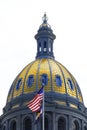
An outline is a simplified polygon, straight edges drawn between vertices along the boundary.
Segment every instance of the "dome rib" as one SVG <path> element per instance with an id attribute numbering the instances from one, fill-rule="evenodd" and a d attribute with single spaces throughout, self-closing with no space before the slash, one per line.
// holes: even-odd
<path id="1" fill-rule="evenodd" d="M 33 61 L 27 69 L 26 73 L 24 77 L 24 81 L 22 87 L 22 95 L 24 92 L 24 87 L 26 80 L 27 75 L 31 67 L 34 63 L 36 61 Z"/>
<path id="2" fill-rule="evenodd" d="M 43 59 L 40 59 L 38 65 L 38 67 L 36 77 L 36 91 L 38 91 L 38 78 L 40 67 L 42 60 Z"/>
<path id="3" fill-rule="evenodd" d="M 66 69 L 70 76 L 70 77 L 72 80 L 74 87 L 76 95 L 77 100 L 78 99 L 76 86 L 73 79 L 72 74 Z"/>
<path id="4" fill-rule="evenodd" d="M 73 95 L 73 99 L 74 98 L 76 99 L 77 97 L 78 101 L 83 102 L 83 99 L 82 94 L 78 94 L 77 90 L 78 92 L 78 89 L 79 85 L 78 88 L 76 84 L 78 84 L 76 80 L 73 76 L 67 69 L 68 68 L 64 67 L 60 62 L 59 65 L 60 65 L 65 68 L 65 69 L 68 73 L 73 82 L 73 84 L 75 88 L 76 92 L 75 90 L 76 95 L 75 98 Z M 81 100 L 79 96 L 81 96 L 82 99 Z M 57 63 L 58 63 L 58 62 L 57 61 Z M 75 81 L 74 82 L 74 80 L 75 80 Z"/>
<path id="5" fill-rule="evenodd" d="M 77 88 L 77 85 L 75 84 L 77 97 L 78 101 L 80 100 L 78 94 L 78 88 L 80 89 L 79 85 Z M 78 84 L 76 80 L 75 79 L 72 74 L 71 74 L 73 78 L 74 82 Z M 82 98 L 82 102 L 83 102 L 83 98 Z M 81 93 L 81 98 L 82 96 L 82 95 Z"/>
<path id="6" fill-rule="evenodd" d="M 67 94 L 67 88 L 66 83 L 65 76 L 58 62 L 56 61 L 55 61 L 59 68 L 62 74 L 65 86 L 66 94 L 66 98 L 67 96 L 68 92 Z"/>
<path id="7" fill-rule="evenodd" d="M 68 90 L 67 93 L 69 96 L 73 96 L 73 98 L 77 98 L 77 96 L 76 96 L 76 91 L 74 90 L 74 92 L 72 90 L 69 89 L 69 91 L 66 83 L 66 90 Z M 72 74 L 67 70 L 67 68 L 62 65 L 60 62 L 59 65 L 61 65 L 66 71 L 69 74 L 69 77 L 66 78 L 69 78 L 70 77 L 70 79 L 72 80 L 72 83 L 73 85 L 75 87 L 76 85 L 74 83 L 72 79 L 74 79 L 72 78 Z M 75 89 L 75 88 L 74 88 Z M 71 92 L 70 92 L 71 91 Z"/>
<path id="8" fill-rule="evenodd" d="M 71 73 L 67 70 L 70 75 L 73 82 L 75 88 L 76 94 L 77 99 L 79 100 L 77 92 L 77 88 L 75 82 L 74 83 L 74 78 Z"/>
<path id="9" fill-rule="evenodd" d="M 21 72 L 20 72 L 16 79 L 15 80 L 13 84 L 12 96 L 11 97 L 11 101 L 13 99 L 14 89 L 15 87 L 14 86 L 16 86 L 16 83 L 19 76 Z"/>
<path id="10" fill-rule="evenodd" d="M 13 85 L 14 86 L 13 93 L 12 93 L 12 99 L 15 98 L 21 95 L 23 95 L 23 92 L 24 92 L 24 83 L 25 83 L 25 81 L 22 81 L 21 89 L 22 88 L 21 90 L 19 89 L 18 91 L 20 91 L 18 95 L 18 92 L 16 92 L 17 90 L 15 90 L 16 89 L 16 85 L 18 80 L 21 74 L 22 73 L 26 70 L 27 73 L 28 69 L 33 65 L 34 61 L 29 64 L 20 72 L 19 75 L 16 77 L 16 79 Z M 26 73 L 25 74 L 24 80 L 27 80 L 25 78 L 26 77 Z M 26 68 L 27 68 L 27 71 Z M 28 67 L 28 68 L 27 67 Z M 21 77 L 22 78 L 22 77 Z M 22 79 L 23 80 L 23 79 Z"/>
<path id="11" fill-rule="evenodd" d="M 52 69 L 50 64 L 49 59 L 47 59 L 50 71 L 50 81 L 51 87 L 51 91 L 53 91 L 53 87 L 52 80 Z"/>
<path id="12" fill-rule="evenodd" d="M 14 84 L 16 81 L 15 80 L 17 79 L 15 79 L 11 86 L 11 87 L 8 94 L 7 101 L 6 103 L 11 101 L 13 97 Z M 10 98 L 9 99 L 9 97 L 10 97 Z"/>

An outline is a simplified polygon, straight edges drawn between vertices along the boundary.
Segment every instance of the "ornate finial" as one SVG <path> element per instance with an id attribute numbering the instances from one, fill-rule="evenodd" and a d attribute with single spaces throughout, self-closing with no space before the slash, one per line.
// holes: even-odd
<path id="1" fill-rule="evenodd" d="M 47 23 L 48 19 L 47 15 L 46 14 L 45 12 L 43 18 L 42 16 L 43 23 Z"/>

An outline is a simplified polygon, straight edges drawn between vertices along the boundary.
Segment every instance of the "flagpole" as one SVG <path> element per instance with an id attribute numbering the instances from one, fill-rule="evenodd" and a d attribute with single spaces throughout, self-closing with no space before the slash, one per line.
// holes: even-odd
<path id="1" fill-rule="evenodd" d="M 45 126 L 44 119 L 45 112 L 44 109 L 44 85 L 42 86 L 43 88 L 43 105 L 42 110 L 43 108 L 42 112 L 43 114 L 42 118 L 43 116 L 42 121 L 42 125 L 43 129 L 41 130 L 44 130 L 44 124 Z"/>
<path id="2" fill-rule="evenodd" d="M 44 107 L 44 86 L 42 86 L 43 88 L 43 105 L 42 110 L 43 108 L 42 112 L 43 114 L 42 118 L 43 116 L 42 120 L 42 124 L 43 130 L 44 130 L 44 124 L 45 126 L 44 119 L 44 114 L 45 116 Z"/>

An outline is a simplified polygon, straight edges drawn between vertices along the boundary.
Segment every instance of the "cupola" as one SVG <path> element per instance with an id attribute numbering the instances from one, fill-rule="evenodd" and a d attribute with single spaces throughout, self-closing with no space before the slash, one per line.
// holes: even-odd
<path id="1" fill-rule="evenodd" d="M 48 58 L 52 58 L 53 59 L 54 58 L 53 49 L 53 44 L 54 40 L 56 37 L 53 33 L 53 32 L 50 25 L 47 23 L 48 19 L 45 13 L 42 19 L 43 21 L 43 22 L 40 26 L 38 32 L 35 36 L 35 38 L 37 41 L 37 54 L 36 59 L 39 58 L 43 58 L 41 57 Z"/>

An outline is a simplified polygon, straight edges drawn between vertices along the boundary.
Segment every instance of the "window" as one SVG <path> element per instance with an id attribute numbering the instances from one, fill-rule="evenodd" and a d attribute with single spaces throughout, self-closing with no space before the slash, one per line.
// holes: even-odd
<path id="1" fill-rule="evenodd" d="M 12 130 L 16 130 L 16 121 L 15 123 L 14 121 Z"/>
<path id="2" fill-rule="evenodd" d="M 47 50 L 46 45 L 47 44 L 45 40 L 44 43 L 44 52 L 48 51 Z"/>
<path id="3" fill-rule="evenodd" d="M 41 52 L 41 41 L 39 44 L 39 52 Z"/>
<path id="4" fill-rule="evenodd" d="M 34 76 L 32 75 L 31 74 L 28 78 L 27 83 L 27 87 L 32 87 L 34 80 Z"/>
<path id="5" fill-rule="evenodd" d="M 45 116 L 45 130 L 48 130 L 49 129 L 48 124 L 49 126 L 48 120 L 47 116 L 46 118 Z"/>
<path id="6" fill-rule="evenodd" d="M 58 86 L 62 86 L 62 81 L 60 76 L 58 75 L 56 75 L 56 85 Z"/>
<path id="7" fill-rule="evenodd" d="M 51 48 L 49 46 L 49 52 L 51 52 Z"/>
<path id="8" fill-rule="evenodd" d="M 49 47 L 49 52 L 51 52 L 52 46 L 51 40 L 49 40 L 48 49 Z"/>
<path id="9" fill-rule="evenodd" d="M 69 78 L 68 80 L 68 84 L 71 90 L 74 90 L 74 87 L 71 80 Z"/>
<path id="10" fill-rule="evenodd" d="M 20 78 L 17 83 L 16 86 L 16 90 L 20 90 L 19 89 L 22 83 L 22 78 Z"/>
<path id="11" fill-rule="evenodd" d="M 28 118 L 24 120 L 24 130 L 32 130 L 32 124 L 31 119 Z"/>
<path id="12" fill-rule="evenodd" d="M 47 116 L 45 116 L 44 125 L 45 123 L 44 127 L 46 128 L 43 129 L 48 130 L 49 130 L 49 121 Z M 42 130 L 43 128 L 42 120 L 43 120 L 41 117 L 40 124 L 40 129 Z M 51 129 L 51 128 L 50 127 L 50 129 Z"/>
<path id="13" fill-rule="evenodd" d="M 64 117 L 60 117 L 58 121 L 58 130 L 66 130 L 66 119 L 65 121 Z"/>
<path id="14" fill-rule="evenodd" d="M 6 130 L 5 126 L 4 125 L 3 130 Z"/>
<path id="15" fill-rule="evenodd" d="M 84 130 L 87 130 L 87 126 L 84 126 Z"/>
<path id="16" fill-rule="evenodd" d="M 79 123 L 75 120 L 73 123 L 73 130 L 79 130 Z"/>
<path id="17" fill-rule="evenodd" d="M 12 121 L 11 125 L 10 126 L 10 130 L 16 130 L 16 121 Z"/>
<path id="18" fill-rule="evenodd" d="M 41 83 L 44 87 L 45 86 L 48 84 L 48 78 L 47 74 L 42 74 L 41 77 Z"/>

